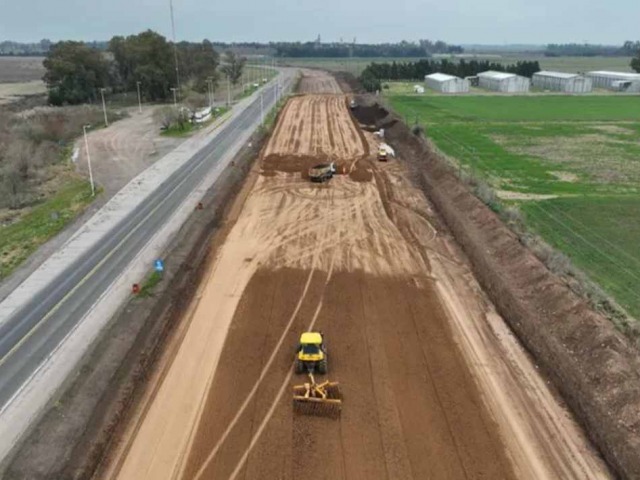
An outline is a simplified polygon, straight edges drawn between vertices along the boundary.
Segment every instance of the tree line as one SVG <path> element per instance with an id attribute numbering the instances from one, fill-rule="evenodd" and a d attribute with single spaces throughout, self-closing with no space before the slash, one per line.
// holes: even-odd
<path id="1" fill-rule="evenodd" d="M 363 87 L 369 91 L 379 90 L 383 80 L 424 80 L 425 76 L 434 73 L 443 73 L 460 77 L 474 76 L 481 72 L 490 70 L 506 72 L 528 77 L 541 70 L 538 61 L 519 61 L 513 64 L 505 65 L 487 60 L 475 60 L 467 61 L 463 59 L 456 62 L 447 59 L 437 60 L 422 59 L 414 62 L 397 62 L 371 63 L 364 69 L 360 77 Z"/>
<path id="2" fill-rule="evenodd" d="M 427 57 L 436 53 L 454 54 L 463 52 L 462 47 L 448 44 L 442 41 L 421 40 L 417 42 L 402 41 L 397 43 L 363 44 L 342 42 L 322 43 L 319 38 L 314 42 L 287 42 L 271 43 L 270 46 L 275 49 L 277 56 L 294 58 L 307 57 L 320 58 L 318 57 L 333 58 L 358 57 L 370 58 L 375 57 Z"/>
<path id="3" fill-rule="evenodd" d="M 613 57 L 620 56 L 636 56 L 640 51 L 640 41 L 625 41 L 622 46 L 599 45 L 570 43 L 568 44 L 548 44 L 544 53 L 546 57 L 572 56 L 588 57 L 599 56 Z"/>
<path id="4" fill-rule="evenodd" d="M 199 43 L 181 42 L 175 45 L 163 36 L 150 29 L 137 35 L 112 37 L 105 51 L 82 42 L 64 41 L 52 45 L 43 63 L 46 70 L 44 79 L 48 87 L 49 100 L 53 105 L 74 104 L 97 101 L 100 89 L 105 88 L 114 93 L 130 91 L 135 91 L 138 85 L 145 100 L 158 101 L 170 99 L 173 94 L 171 89 L 180 86 L 184 91 L 207 92 L 207 81 L 218 84 L 220 59 L 212 44 L 207 39 Z M 239 79 L 245 62 L 230 51 L 225 54 L 226 72 L 234 85 Z M 178 67 L 176 71 L 176 55 Z"/>

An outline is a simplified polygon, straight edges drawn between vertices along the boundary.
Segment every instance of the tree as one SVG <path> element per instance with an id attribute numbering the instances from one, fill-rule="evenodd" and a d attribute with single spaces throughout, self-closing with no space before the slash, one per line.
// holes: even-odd
<path id="1" fill-rule="evenodd" d="M 96 99 L 98 89 L 107 85 L 109 72 L 108 62 L 98 50 L 88 47 L 83 42 L 65 41 L 56 44 L 52 47 L 43 63 L 46 70 L 44 78 L 49 90 L 49 101 L 55 105 L 84 103 Z"/>
<path id="2" fill-rule="evenodd" d="M 365 69 L 360 77 L 360 81 L 364 89 L 369 92 L 375 92 L 381 90 L 381 83 L 379 79 L 374 76 L 371 72 Z"/>
<path id="3" fill-rule="evenodd" d="M 632 59 L 630 65 L 636 72 L 640 73 L 640 49 L 639 49 L 635 58 Z"/>
<path id="4" fill-rule="evenodd" d="M 225 52 L 224 64 L 221 69 L 224 74 L 226 75 L 233 85 L 237 84 L 241 78 L 246 61 L 246 57 L 239 57 L 235 55 L 236 54 L 229 50 Z"/>
<path id="5" fill-rule="evenodd" d="M 178 45 L 182 62 L 181 67 L 181 74 L 185 82 L 191 84 L 192 88 L 198 92 L 202 93 L 207 91 L 207 79 L 212 78 L 215 87 L 217 83 L 218 77 L 217 68 L 219 60 L 218 54 L 214 49 L 210 41 L 205 40 L 201 43 L 194 43 L 182 42 Z"/>
<path id="6" fill-rule="evenodd" d="M 155 122 L 160 125 L 161 129 L 166 130 L 174 128 L 181 130 L 185 130 L 189 121 L 187 113 L 184 109 L 178 109 L 166 106 L 160 109 L 155 110 L 153 116 Z"/>
<path id="7" fill-rule="evenodd" d="M 176 84 L 174 57 L 172 45 L 161 34 L 148 30 L 139 34 L 126 37 L 117 36 L 112 38 L 109 44 L 109 51 L 113 54 L 116 65 L 117 78 L 121 84 L 121 88 L 126 91 L 132 91 L 136 89 L 136 82 L 142 81 L 144 97 L 150 100 L 163 100 L 171 96 L 170 88 Z"/>

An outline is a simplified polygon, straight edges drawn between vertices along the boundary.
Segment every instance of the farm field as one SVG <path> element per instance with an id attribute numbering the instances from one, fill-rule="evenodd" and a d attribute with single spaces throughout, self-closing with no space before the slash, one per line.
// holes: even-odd
<path id="1" fill-rule="evenodd" d="M 42 78 L 45 72 L 43 65 L 42 66 L 43 57 L 0 57 L 0 104 L 8 103 L 17 99 L 23 96 L 39 94 L 45 93 L 46 89 Z"/>
<path id="2" fill-rule="evenodd" d="M 386 97 L 393 108 L 410 123 L 417 122 L 425 126 L 427 135 L 441 151 L 487 181 L 504 203 L 518 205 L 530 227 L 569 257 L 635 318 L 640 318 L 640 296 L 634 287 L 640 279 L 640 251 L 637 247 L 638 232 L 636 220 L 640 212 L 640 97 L 636 96 L 472 96 L 462 97 L 426 96 L 422 97 L 397 94 L 392 91 Z"/>
<path id="3" fill-rule="evenodd" d="M 42 94 L 46 93 L 46 87 L 43 81 L 36 80 L 17 83 L 0 83 L 0 104 L 5 104 L 17 100 L 22 97 L 26 96 Z"/>
<path id="4" fill-rule="evenodd" d="M 4 57 L 0 56 L 0 84 L 5 83 L 15 83 L 28 82 L 37 80 L 41 80 L 45 72 L 43 64 L 44 57 L 26 57 L 12 56 Z"/>

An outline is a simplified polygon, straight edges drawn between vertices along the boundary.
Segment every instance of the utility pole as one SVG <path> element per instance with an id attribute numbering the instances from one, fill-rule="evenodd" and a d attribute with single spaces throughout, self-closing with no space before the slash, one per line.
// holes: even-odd
<path id="1" fill-rule="evenodd" d="M 108 126 L 108 122 L 106 108 L 105 100 L 104 95 L 105 88 L 100 88 L 101 95 L 102 99 L 103 111 L 104 114 L 105 126 L 109 127 Z"/>
<path id="2" fill-rule="evenodd" d="M 177 93 L 176 95 L 177 88 L 173 87 L 169 89 L 173 92 L 174 102 L 174 107 L 178 108 L 177 107 Z"/>
<path id="3" fill-rule="evenodd" d="M 174 47 L 174 59 L 176 75 L 176 82 L 178 91 L 180 87 L 180 80 L 178 62 L 178 49 L 176 41 L 175 26 L 173 8 L 172 0 L 169 0 L 170 6 L 171 23 L 172 27 L 172 32 Z"/>
<path id="4" fill-rule="evenodd" d="M 215 95 L 214 80 L 214 76 L 210 77 L 211 81 L 211 91 L 212 107 L 215 102 Z"/>
<path id="5" fill-rule="evenodd" d="M 139 106 L 139 111 L 140 115 L 142 113 L 141 104 L 141 95 L 140 88 L 141 82 L 136 80 L 138 98 Z"/>
<path id="6" fill-rule="evenodd" d="M 264 124 L 264 106 L 263 95 L 264 91 L 262 89 L 260 93 L 261 112 L 261 124 Z"/>
<path id="7" fill-rule="evenodd" d="M 231 78 L 227 77 L 227 94 L 228 92 L 227 99 L 227 105 L 228 107 L 231 103 L 231 99 L 230 84 L 230 79 Z"/>
<path id="8" fill-rule="evenodd" d="M 92 169 L 90 156 L 88 142 L 86 129 L 91 127 L 88 125 L 83 125 L 83 130 L 86 152 L 90 179 L 91 193 L 92 197 L 95 196 L 95 189 L 93 177 L 92 173 Z"/>

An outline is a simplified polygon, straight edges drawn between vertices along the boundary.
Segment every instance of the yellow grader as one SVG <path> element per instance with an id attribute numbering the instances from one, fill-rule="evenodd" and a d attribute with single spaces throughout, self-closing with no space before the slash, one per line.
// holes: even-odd
<path id="1" fill-rule="evenodd" d="M 340 415 L 342 400 L 338 382 L 325 381 L 317 384 L 314 375 L 314 370 L 323 375 L 327 373 L 327 358 L 323 335 L 318 332 L 304 332 L 301 336 L 295 359 L 295 373 L 302 373 L 306 371 L 308 376 L 308 382 L 293 387 L 293 403 L 295 412 L 305 415 L 325 416 L 335 418 Z"/>

